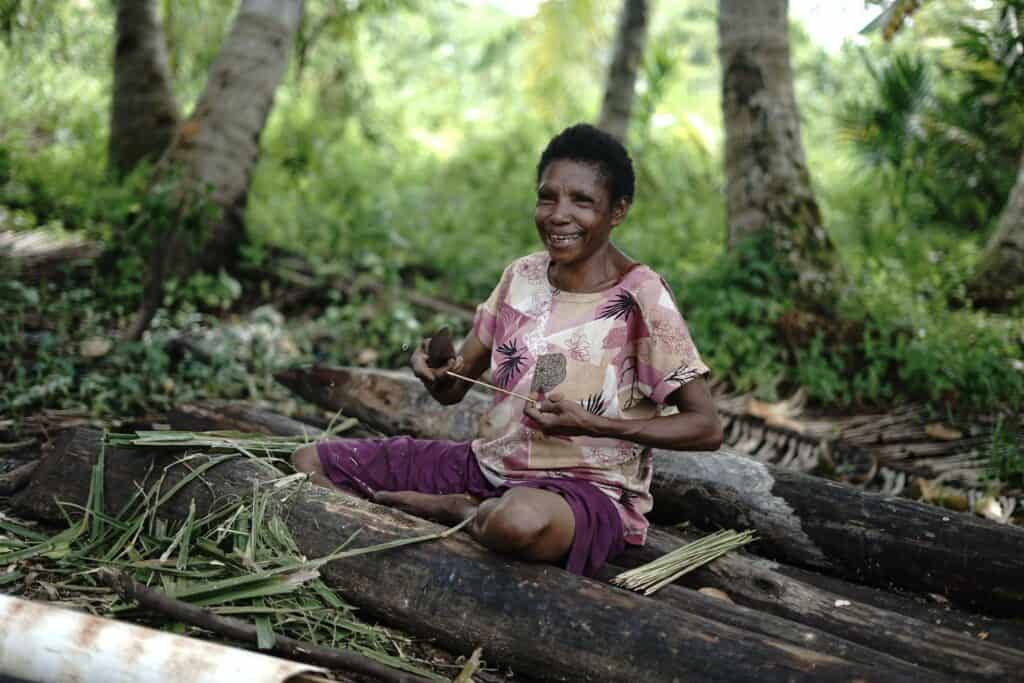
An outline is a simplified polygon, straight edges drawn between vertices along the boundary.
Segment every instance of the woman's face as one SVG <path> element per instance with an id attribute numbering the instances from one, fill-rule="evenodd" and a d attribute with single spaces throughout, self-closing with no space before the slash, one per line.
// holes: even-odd
<path id="1" fill-rule="evenodd" d="M 626 212 L 626 202 L 622 199 L 615 207 L 611 205 L 606 182 L 596 165 L 564 159 L 559 159 L 550 163 L 543 171 L 538 188 L 535 212 L 535 222 L 540 238 L 554 263 L 566 265 L 585 263 L 608 243 L 612 228 L 621 222 Z"/>

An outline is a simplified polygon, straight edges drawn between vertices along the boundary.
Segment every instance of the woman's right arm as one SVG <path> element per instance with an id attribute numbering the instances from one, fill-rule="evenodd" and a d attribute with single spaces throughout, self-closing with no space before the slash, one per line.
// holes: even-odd
<path id="1" fill-rule="evenodd" d="M 438 368 L 430 368 L 427 363 L 427 346 L 430 339 L 423 339 L 414 351 L 410 359 L 410 364 L 414 372 L 434 398 L 442 404 L 449 405 L 460 402 L 471 387 L 470 383 L 447 374 L 448 369 L 476 380 L 490 365 L 491 351 L 471 332 L 461 346 L 455 358 L 449 360 L 447 364 Z"/>

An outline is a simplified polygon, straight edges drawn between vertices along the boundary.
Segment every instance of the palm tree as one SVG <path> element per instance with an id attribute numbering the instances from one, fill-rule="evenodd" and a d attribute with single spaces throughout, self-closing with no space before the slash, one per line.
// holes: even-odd
<path id="1" fill-rule="evenodd" d="M 156 0 L 118 0 L 116 4 L 116 39 L 114 59 L 114 85 L 111 112 L 111 127 L 108 148 L 109 165 L 115 173 L 126 173 L 143 160 L 156 161 L 169 145 L 179 122 L 179 114 L 169 75 L 166 43 Z"/>
<path id="2" fill-rule="evenodd" d="M 787 0 L 719 0 L 719 53 L 722 75 L 722 102 L 726 142 L 725 156 L 728 245 L 731 249 L 753 237 L 766 237 L 775 258 L 791 268 L 796 277 L 796 290 L 811 307 L 831 309 L 841 272 L 832 242 L 823 226 L 801 142 L 799 120 L 789 56 Z"/>
<path id="3" fill-rule="evenodd" d="M 642 58 L 647 29 L 649 9 L 647 0 L 623 0 L 613 58 L 608 71 L 605 92 L 598 127 L 625 142 L 627 135 L 635 90 L 635 84 L 638 66 Z"/>
<path id="4" fill-rule="evenodd" d="M 207 83 L 191 115 L 179 127 L 152 184 L 173 207 L 172 219 L 160 227 L 150 254 L 142 305 L 126 337 L 136 339 L 142 335 L 162 301 L 165 280 L 175 275 L 185 275 L 198 266 L 209 267 L 232 261 L 244 236 L 244 214 L 251 175 L 259 155 L 259 138 L 273 103 L 274 95 L 284 73 L 293 40 L 302 16 L 303 0 L 241 0 L 233 25 L 208 73 Z"/>
<path id="5" fill-rule="evenodd" d="M 1024 153 L 1022 153 L 1016 180 L 995 230 L 981 258 L 973 279 L 969 283 L 968 290 L 973 300 L 981 305 L 1005 306 L 1021 302 L 1024 298 Z"/>

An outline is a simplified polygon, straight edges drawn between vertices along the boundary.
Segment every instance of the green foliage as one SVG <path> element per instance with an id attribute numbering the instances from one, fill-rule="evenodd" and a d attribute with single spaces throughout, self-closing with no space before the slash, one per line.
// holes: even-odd
<path id="1" fill-rule="evenodd" d="M 946 303 L 950 291 L 962 287 L 963 273 L 955 267 L 935 268 L 930 283 L 916 291 L 894 261 L 876 262 L 865 271 L 854 289 L 846 293 L 838 320 L 810 319 L 810 330 L 794 314 L 797 302 L 786 297 L 794 276 L 774 264 L 766 241 L 754 241 L 744 245 L 680 289 L 682 306 L 702 354 L 716 375 L 738 390 L 756 392 L 762 399 L 777 400 L 803 387 L 812 403 L 835 406 L 884 406 L 912 401 L 980 410 L 1009 409 L 1024 404 L 1024 368 L 1019 364 L 1024 344 L 1018 320 L 987 316 L 970 310 L 950 311 Z"/>
<path id="2" fill-rule="evenodd" d="M 890 46 L 875 44 L 831 56 L 796 25 L 791 32 L 794 70 L 809 164 L 830 231 L 852 281 L 834 321 L 817 321 L 795 336 L 788 326 L 800 303 L 787 296 L 792 278 L 756 246 L 721 260 L 725 233 L 715 12 L 696 0 L 655 9 L 628 141 L 638 171 L 637 203 L 612 238 L 627 254 L 656 268 L 672 284 L 706 361 L 735 389 L 777 399 L 803 386 L 818 405 L 883 405 L 912 400 L 994 409 L 1021 404 L 1021 334 L 1016 320 L 948 306 L 964 299 L 962 283 L 976 261 L 984 229 L 1001 208 L 1024 139 L 1019 34 L 1003 30 L 1001 12 L 1020 0 L 979 11 L 969 2 L 928 3 Z M 536 159 L 551 133 L 598 112 L 617 5 L 552 0 L 531 17 L 510 16 L 491 3 L 455 4 L 386 0 L 309 0 L 290 75 L 278 91 L 248 201 L 246 262 L 267 265 L 274 245 L 300 250 L 323 270 L 357 284 L 327 295 L 326 309 L 288 325 L 297 345 L 294 358 L 403 366 L 412 343 L 445 320 L 412 307 L 403 293 L 409 288 L 472 306 L 488 294 L 508 261 L 539 248 L 532 222 Z M 144 250 L 154 236 L 182 220 L 172 192 L 149 191 L 146 168 L 115 184 L 105 169 L 114 19 L 111 2 L 22 0 L 13 15 L 0 13 L 0 72 L 7 77 L 0 95 L 0 229 L 77 230 L 106 243 L 110 256 L 99 273 L 74 281 L 66 293 L 4 278 L 0 316 L 0 412 L 23 416 L 40 407 L 83 407 L 102 417 L 160 411 L 176 400 L 200 395 L 255 396 L 274 392 L 268 349 L 229 337 L 209 367 L 171 355 L 164 342 L 184 323 L 201 330 L 217 315 L 260 300 L 263 293 L 242 291 L 240 274 L 201 274 L 185 282 L 171 282 L 148 345 L 117 344 L 105 355 L 90 359 L 79 354 L 83 340 L 113 337 L 139 299 Z M 184 112 L 197 95 L 231 17 L 232 3 L 162 2 L 176 92 Z M 838 123 L 851 144 L 836 146 Z"/>
<path id="3" fill-rule="evenodd" d="M 790 303 L 778 295 L 789 290 L 786 275 L 772 260 L 765 258 L 771 249 L 767 240 L 752 240 L 738 247 L 683 288 L 670 281 L 680 298 L 680 305 L 690 325 L 696 344 L 716 377 L 724 379 L 739 391 L 758 391 L 763 398 L 776 399 L 780 390 L 789 389 L 785 352 L 776 339 L 775 324 Z"/>
<path id="4" fill-rule="evenodd" d="M 994 479 L 1018 487 L 1024 485 L 1024 450 L 1021 431 L 1020 416 L 1012 416 L 1008 418 L 1001 415 L 997 420 L 988 449 L 989 467 L 989 472 Z"/>
<path id="5" fill-rule="evenodd" d="M 872 82 L 867 94 L 846 99 L 839 112 L 840 129 L 871 174 L 869 182 L 882 200 L 891 206 L 896 220 L 905 225 L 941 225 L 963 230 L 983 231 L 1000 213 L 1015 177 L 1024 135 L 1024 37 L 1009 28 L 1009 12 L 1024 12 L 1021 0 L 1006 0 L 990 11 L 961 14 L 951 29 L 952 50 L 931 53 L 915 47 L 899 49 L 880 59 L 861 53 Z"/>
<path id="6" fill-rule="evenodd" d="M 147 341 L 135 343 L 122 342 L 111 335 L 118 311 L 91 286 L 59 290 L 54 285 L 32 286 L 6 278 L 0 280 L 0 409 L 0 414 L 18 420 L 43 408 L 78 409 L 102 418 L 123 418 L 165 411 L 178 402 L 211 395 L 256 398 L 278 391 L 269 373 L 275 358 L 265 353 L 245 354 L 247 344 L 236 344 L 228 351 L 213 354 L 208 362 L 201 362 L 187 353 L 181 358 L 169 344 L 179 328 L 199 323 L 198 315 L 181 312 L 175 320 L 160 317 Z"/>

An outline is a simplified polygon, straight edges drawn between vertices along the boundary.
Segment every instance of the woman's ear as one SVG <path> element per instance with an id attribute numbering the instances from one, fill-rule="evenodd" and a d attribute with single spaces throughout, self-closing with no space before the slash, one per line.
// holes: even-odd
<path id="1" fill-rule="evenodd" d="M 616 226 L 622 222 L 626 217 L 631 206 L 630 202 L 625 197 L 621 197 L 612 207 L 611 212 L 611 225 Z"/>

